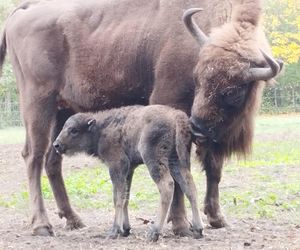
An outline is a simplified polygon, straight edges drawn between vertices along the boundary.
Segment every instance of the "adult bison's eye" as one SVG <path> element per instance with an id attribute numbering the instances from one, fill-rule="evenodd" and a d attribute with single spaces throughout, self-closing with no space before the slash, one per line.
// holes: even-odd
<path id="1" fill-rule="evenodd" d="M 79 133 L 79 129 L 75 128 L 72 128 L 70 131 L 71 134 L 73 135 L 77 135 Z"/>
<path id="2" fill-rule="evenodd" d="M 245 102 L 246 97 L 248 89 L 246 85 L 244 85 L 242 86 L 229 88 L 225 90 L 221 93 L 222 97 L 222 99 L 227 105 L 238 108 L 239 107 Z"/>

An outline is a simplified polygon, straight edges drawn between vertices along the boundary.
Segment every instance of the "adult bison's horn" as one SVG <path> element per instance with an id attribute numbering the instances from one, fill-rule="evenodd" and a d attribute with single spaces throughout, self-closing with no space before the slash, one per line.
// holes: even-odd
<path id="1" fill-rule="evenodd" d="M 246 76 L 246 80 L 248 81 L 267 80 L 268 80 L 276 76 L 281 71 L 283 64 L 281 61 L 276 61 L 262 50 L 260 50 L 269 66 L 270 67 L 264 68 L 250 68 L 249 71 Z"/>
<path id="2" fill-rule="evenodd" d="M 196 40 L 198 42 L 200 46 L 203 46 L 208 40 L 208 38 L 204 33 L 193 20 L 192 17 L 194 14 L 198 12 L 204 10 L 201 8 L 191 8 L 187 10 L 186 10 L 183 15 L 183 21 L 185 25 L 188 30 Z"/>

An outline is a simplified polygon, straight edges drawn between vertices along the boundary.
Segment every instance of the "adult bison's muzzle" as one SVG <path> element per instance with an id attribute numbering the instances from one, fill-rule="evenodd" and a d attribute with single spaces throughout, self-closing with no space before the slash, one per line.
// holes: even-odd
<path id="1" fill-rule="evenodd" d="M 53 142 L 53 146 L 58 154 L 64 154 L 65 152 L 65 148 L 61 143 L 60 141 L 56 140 Z"/>
<path id="2" fill-rule="evenodd" d="M 204 142 L 210 140 L 214 142 L 218 142 L 218 137 L 215 128 L 206 124 L 209 124 L 205 121 L 199 118 L 195 117 L 191 116 L 193 117 L 190 117 L 191 129 L 192 133 L 197 139 L 197 141 L 202 142 Z"/>

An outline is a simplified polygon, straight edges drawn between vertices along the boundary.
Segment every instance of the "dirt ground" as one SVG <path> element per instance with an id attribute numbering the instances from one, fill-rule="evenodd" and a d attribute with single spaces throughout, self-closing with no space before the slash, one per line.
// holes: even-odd
<path id="1" fill-rule="evenodd" d="M 112 240 L 106 238 L 106 233 L 112 224 L 113 212 L 99 209 L 95 210 L 84 210 L 78 211 L 87 227 L 83 229 L 74 231 L 68 231 L 64 229 L 64 221 L 58 218 L 54 202 L 46 200 L 46 205 L 50 219 L 54 228 L 56 235 L 55 237 L 39 237 L 31 235 L 31 229 L 29 224 L 30 216 L 29 207 L 24 210 L 0 207 L 0 249 L 207 249 L 211 250 L 216 249 L 300 249 L 300 225 L 283 222 L 277 223 L 270 220 L 244 219 L 226 218 L 231 227 L 220 229 L 205 228 L 204 238 L 197 240 L 185 237 L 181 238 L 174 236 L 171 231 L 169 223 L 165 228 L 162 236 L 157 243 L 148 243 L 145 236 L 148 228 L 138 217 L 148 216 L 132 212 L 131 215 L 132 233 L 129 237 Z M 20 185 L 26 182 L 26 172 L 23 161 L 20 155 L 22 145 L 0 145 L 0 195 L 8 195 L 20 189 Z M 70 171 L 74 162 L 78 162 L 77 158 L 64 160 L 64 171 Z M 81 165 L 94 165 L 93 159 L 87 158 L 85 159 L 80 159 Z"/>

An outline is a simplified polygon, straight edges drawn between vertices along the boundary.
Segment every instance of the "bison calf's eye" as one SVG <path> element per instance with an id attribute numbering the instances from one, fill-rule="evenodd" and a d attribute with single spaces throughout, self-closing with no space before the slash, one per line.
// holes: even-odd
<path id="1" fill-rule="evenodd" d="M 80 131 L 76 128 L 72 128 L 70 131 L 71 134 L 73 135 L 77 135 L 79 132 Z"/>

